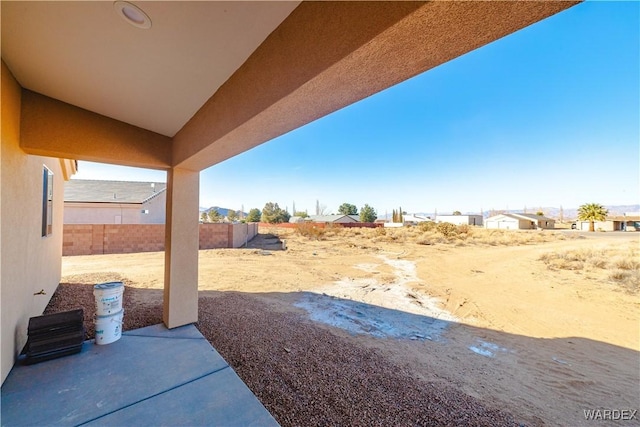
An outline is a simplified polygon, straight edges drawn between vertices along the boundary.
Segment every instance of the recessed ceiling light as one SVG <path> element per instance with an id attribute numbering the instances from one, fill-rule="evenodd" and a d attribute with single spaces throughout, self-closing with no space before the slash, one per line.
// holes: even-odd
<path id="1" fill-rule="evenodd" d="M 147 29 L 151 28 L 151 20 L 147 14 L 141 9 L 137 6 L 131 3 L 124 1 L 114 1 L 114 8 L 117 14 L 122 17 L 125 21 L 134 26 L 140 28 Z"/>

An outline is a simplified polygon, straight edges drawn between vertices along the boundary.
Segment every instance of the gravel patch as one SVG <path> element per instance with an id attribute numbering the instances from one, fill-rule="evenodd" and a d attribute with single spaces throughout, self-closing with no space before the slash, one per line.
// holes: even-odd
<path id="1" fill-rule="evenodd" d="M 220 296 L 202 296 L 199 301 L 199 322 L 195 325 L 232 367 L 282 426 L 320 426 L 339 425 L 362 426 L 517 426 L 511 414 L 487 407 L 480 401 L 455 389 L 413 378 L 408 371 L 391 363 L 374 350 L 360 346 L 345 337 L 333 334 L 329 329 L 315 325 L 298 314 L 278 312 L 259 299 L 248 294 L 225 293 Z M 51 313 L 83 307 L 88 340 L 94 336 L 93 319 L 96 310 L 92 284 L 116 280 L 124 281 L 124 331 L 162 323 L 162 304 L 155 299 L 148 303 L 140 296 L 150 290 L 133 288 L 126 279 L 114 274 L 68 276 L 58 288 L 45 312 Z"/>

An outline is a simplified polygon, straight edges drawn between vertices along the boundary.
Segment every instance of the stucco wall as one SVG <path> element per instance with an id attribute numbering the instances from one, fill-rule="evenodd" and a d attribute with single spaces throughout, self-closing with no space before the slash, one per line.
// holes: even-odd
<path id="1" fill-rule="evenodd" d="M 233 236 L 233 247 L 235 248 L 242 247 L 247 242 L 251 240 L 257 234 L 258 230 L 258 223 L 247 223 L 243 224 L 241 223 L 232 225 L 233 229 L 232 238 Z"/>
<path id="2" fill-rule="evenodd" d="M 141 214 L 140 222 L 144 224 L 164 224 L 166 221 L 166 191 L 162 192 L 142 205 L 142 209 L 150 211 L 148 214 Z"/>
<path id="3" fill-rule="evenodd" d="M 1 84 L 1 130 L 0 209 L 0 274 L 1 326 L 0 330 L 1 354 L 1 381 L 6 378 L 17 356 L 26 343 L 28 321 L 30 317 L 42 314 L 60 279 L 61 269 L 63 201 L 64 194 L 62 166 L 59 159 L 55 159 L 26 155 L 20 148 L 21 89 L 4 63 L 2 61 Z M 42 237 L 42 218 L 43 164 L 53 172 L 53 227 L 51 236 Z M 34 295 L 42 290 L 44 294 Z"/>
<path id="4" fill-rule="evenodd" d="M 480 226 L 483 225 L 483 217 L 480 215 L 438 215 L 435 220 L 437 222 L 448 222 L 457 225 L 476 225 Z"/>
<path id="5" fill-rule="evenodd" d="M 64 208 L 64 224 L 137 224 L 141 223 L 141 216 L 142 204 L 111 204 L 79 203 L 72 203 L 66 202 Z"/>

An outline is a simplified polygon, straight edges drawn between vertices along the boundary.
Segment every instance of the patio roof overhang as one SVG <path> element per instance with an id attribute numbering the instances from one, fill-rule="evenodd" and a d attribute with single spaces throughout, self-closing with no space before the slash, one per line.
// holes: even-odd
<path id="1" fill-rule="evenodd" d="M 140 2 L 154 23 L 149 30 L 135 29 L 116 17 L 110 2 L 2 2 L 2 57 L 24 89 L 22 147 L 27 153 L 160 169 L 176 167 L 200 171 L 233 156 L 574 5 L 576 1 L 484 2 L 280 2 Z"/>
<path id="2" fill-rule="evenodd" d="M 575 5 L 580 1 L 476 2 L 360 2 L 139 2 L 153 23 L 147 31 L 129 25 L 115 14 L 112 2 L 42 2 L 2 1 L 2 59 L 22 87 L 21 148 L 29 154 L 168 170 L 165 288 L 165 322 L 170 328 L 197 321 L 197 276 L 199 171 L 209 167 L 407 79 Z"/>

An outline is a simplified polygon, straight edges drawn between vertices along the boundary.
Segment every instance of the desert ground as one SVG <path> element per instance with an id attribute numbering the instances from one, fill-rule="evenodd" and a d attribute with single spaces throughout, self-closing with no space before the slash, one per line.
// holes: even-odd
<path id="1" fill-rule="evenodd" d="M 585 411 L 620 410 L 628 417 L 640 407 L 640 233 L 584 233 L 572 231 L 492 231 L 467 227 L 441 232 L 416 227 L 399 229 L 291 229 L 263 227 L 246 249 L 201 250 L 199 263 L 200 329 L 283 425 L 324 424 L 369 425 L 366 411 L 361 415 L 354 407 L 379 403 L 409 413 L 425 410 L 424 418 L 379 419 L 375 424 L 389 424 L 454 425 L 593 425 L 594 421 L 585 419 Z M 83 286 L 85 299 L 91 300 L 91 285 L 100 281 L 124 280 L 129 307 L 140 307 L 140 313 L 125 308 L 125 321 L 142 317 L 155 324 L 161 320 L 164 253 L 64 257 L 61 290 Z M 349 375 L 360 380 L 340 383 L 340 364 L 350 365 Z M 343 405 L 342 418 L 313 418 Z M 266 358 L 251 359 L 256 347 L 271 346 Z M 54 310 L 74 305 L 54 296 L 51 304 Z M 612 425 L 639 425 L 640 414 L 632 420 L 613 420 Z M 353 351 L 360 356 L 340 361 L 332 354 Z M 345 387 L 327 395 L 323 388 Z M 433 402 L 434 390 L 447 391 Z M 459 414 L 467 410 L 476 414 L 469 419 Z M 313 367 L 304 362 L 315 356 Z"/>

